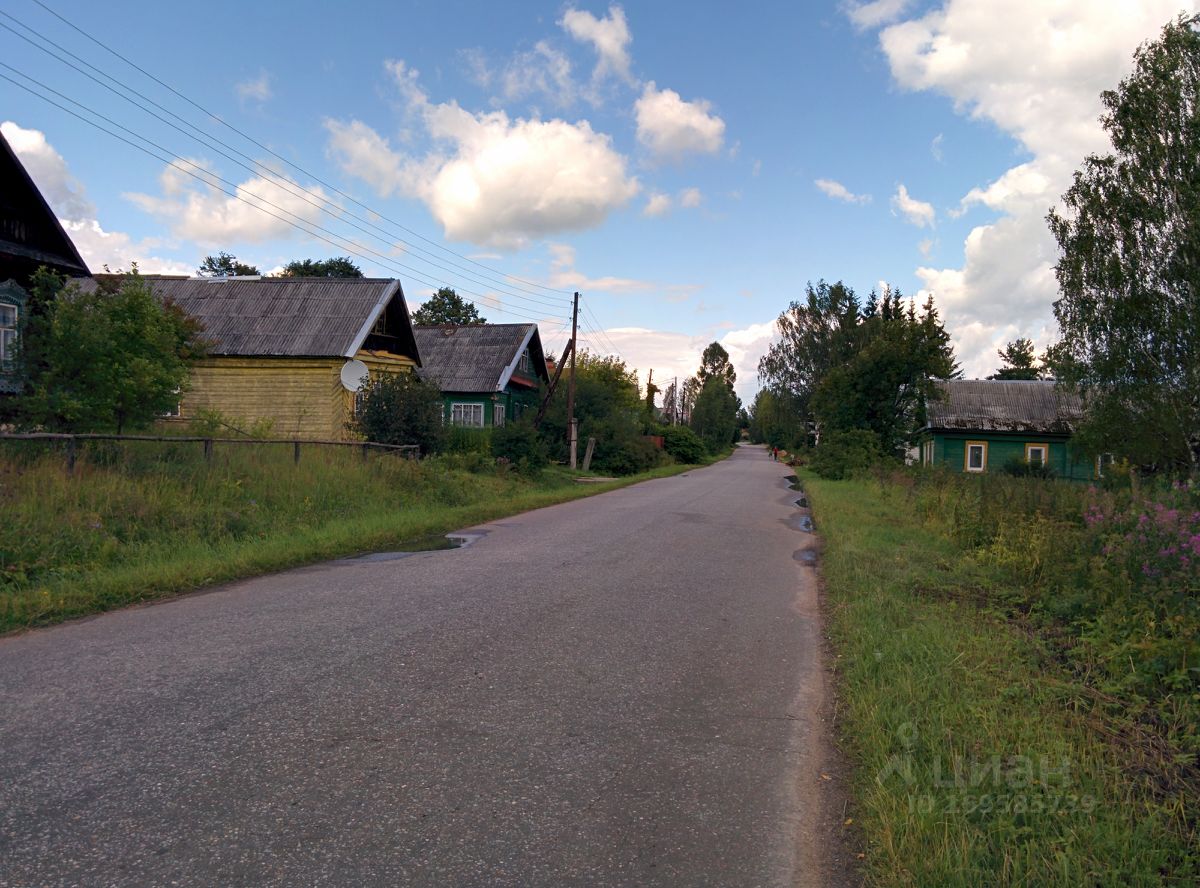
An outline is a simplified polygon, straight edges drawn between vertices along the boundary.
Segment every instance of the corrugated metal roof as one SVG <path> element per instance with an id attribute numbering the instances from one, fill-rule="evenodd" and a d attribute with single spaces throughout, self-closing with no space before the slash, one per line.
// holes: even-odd
<path id="1" fill-rule="evenodd" d="M 1079 395 L 1059 389 L 1054 381 L 950 380 L 937 383 L 943 398 L 930 401 L 927 406 L 927 428 L 969 431 L 1034 432 L 1070 434 L 1084 412 Z"/>
<path id="2" fill-rule="evenodd" d="M 444 392 L 495 392 L 501 388 L 505 372 L 519 358 L 527 338 L 535 375 L 548 380 L 540 337 L 535 324 L 483 324 L 456 326 L 415 326 L 414 331 L 422 360 L 421 377 L 434 382 Z"/>
<path id="3" fill-rule="evenodd" d="M 213 343 L 212 354 L 244 356 L 352 356 L 363 343 L 376 319 L 392 303 L 403 308 L 402 316 L 396 312 L 393 335 L 413 351 L 409 356 L 418 359 L 400 283 L 394 279 L 302 278 L 191 278 L 147 275 L 146 279 L 158 297 L 170 299 L 203 325 L 205 337 Z M 94 278 L 78 281 L 86 290 L 98 286 Z"/>

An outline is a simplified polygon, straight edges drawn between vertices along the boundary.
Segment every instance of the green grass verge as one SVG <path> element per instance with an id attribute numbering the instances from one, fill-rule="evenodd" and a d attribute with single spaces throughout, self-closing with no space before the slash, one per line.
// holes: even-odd
<path id="1" fill-rule="evenodd" d="M 880 885 L 951 886 L 1124 886 L 1196 884 L 1199 858 L 1184 818 L 1142 763 L 1141 750 L 1105 720 L 1091 690 L 1083 686 L 1052 657 L 1043 640 L 993 611 L 987 602 L 1004 597 L 1005 575 L 968 558 L 955 543 L 922 527 L 901 496 L 878 481 L 826 481 L 800 471 L 825 548 L 822 559 L 838 678 L 840 731 L 854 766 L 853 795 L 864 842 L 869 883 Z"/>
<path id="2" fill-rule="evenodd" d="M 0 508 L 10 518 L 0 529 L 0 633 L 44 625 L 237 579 L 364 552 L 404 549 L 406 543 L 522 512 L 602 493 L 649 479 L 681 473 L 698 466 L 671 465 L 612 481 L 580 485 L 567 470 L 553 467 L 534 479 L 492 469 L 487 461 L 449 457 L 417 463 L 387 456 L 367 460 L 339 453 L 309 455 L 294 467 L 287 452 L 264 453 L 248 447 L 221 454 L 210 466 L 196 460 L 194 449 L 164 458 L 162 448 L 139 453 L 103 451 L 92 462 L 81 462 L 74 477 L 67 477 L 58 458 L 0 459 Z"/>

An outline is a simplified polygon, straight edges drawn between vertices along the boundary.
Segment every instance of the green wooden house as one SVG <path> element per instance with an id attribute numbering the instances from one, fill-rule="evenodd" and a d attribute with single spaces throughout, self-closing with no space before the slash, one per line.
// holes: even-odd
<path id="1" fill-rule="evenodd" d="M 443 394 L 445 419 L 448 424 L 479 428 L 500 426 L 538 407 L 540 384 L 550 380 L 537 324 L 481 324 L 477 325 L 416 326 L 414 331 L 421 360 L 420 376 L 438 385 Z"/>
<path id="2" fill-rule="evenodd" d="M 1102 467 L 1099 460 L 1090 460 L 1068 447 L 1072 433 L 1082 415 L 1082 403 L 1077 395 L 1060 390 L 1053 381 L 972 380 L 952 380 L 939 382 L 940 397 L 927 404 L 927 423 L 917 437 L 919 459 L 922 465 L 936 465 L 967 473 L 998 472 L 1009 462 L 1047 465 L 1058 478 L 1089 481 L 1098 478 Z"/>

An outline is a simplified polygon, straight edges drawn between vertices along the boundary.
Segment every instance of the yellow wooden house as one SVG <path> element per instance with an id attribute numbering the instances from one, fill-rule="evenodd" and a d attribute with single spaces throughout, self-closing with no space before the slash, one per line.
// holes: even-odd
<path id="1" fill-rule="evenodd" d="M 208 356 L 197 363 L 172 421 L 190 421 L 201 411 L 217 411 L 237 428 L 268 421 L 273 436 L 323 440 L 348 438 L 347 423 L 353 416 L 355 394 L 347 384 L 365 368 L 370 374 L 411 372 L 421 363 L 400 281 L 392 279 L 298 278 L 195 278 L 146 275 L 157 297 L 173 302 L 201 323 L 210 346 Z M 100 286 L 94 278 L 78 282 L 85 288 Z"/>

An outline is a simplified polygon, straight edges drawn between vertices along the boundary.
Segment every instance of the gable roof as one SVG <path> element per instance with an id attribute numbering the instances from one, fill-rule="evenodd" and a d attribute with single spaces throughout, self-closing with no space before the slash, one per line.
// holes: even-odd
<path id="1" fill-rule="evenodd" d="M 482 324 L 470 325 L 417 326 L 413 329 L 423 359 L 421 377 L 435 383 L 443 392 L 472 392 L 483 393 L 501 391 L 509 384 L 525 349 L 529 349 L 535 375 L 546 382 L 549 378 L 537 324 Z"/>
<path id="2" fill-rule="evenodd" d="M 1078 395 L 1059 389 L 1053 381 L 971 380 L 950 380 L 937 382 L 942 398 L 928 401 L 926 428 L 969 431 L 1032 432 L 1055 434 L 1070 434 L 1083 415 L 1082 402 Z"/>
<path id="3" fill-rule="evenodd" d="M 4 136 L 0 132 L 0 182 L 5 183 L 0 193 L 0 269 L 4 270 L 0 279 L 30 273 L 43 264 L 68 275 L 86 275 L 90 273 L 80 254 Z"/>
<path id="4" fill-rule="evenodd" d="M 408 356 L 420 364 L 420 358 L 399 280 L 374 278 L 194 278 L 146 275 L 146 279 L 159 299 L 169 299 L 203 325 L 205 337 L 213 343 L 210 354 L 233 356 L 292 356 L 353 357 L 367 342 L 380 316 L 384 316 L 386 338 L 393 339 L 386 351 Z M 101 285 L 93 278 L 77 282 L 87 291 Z"/>

